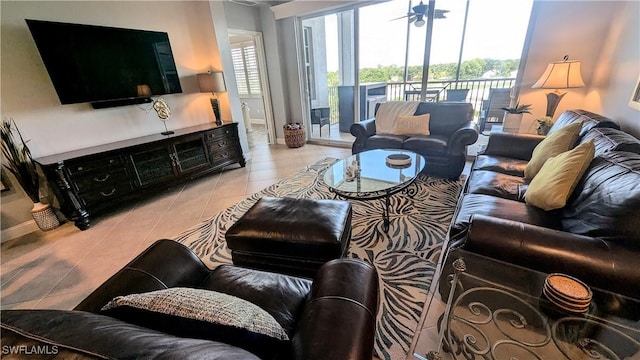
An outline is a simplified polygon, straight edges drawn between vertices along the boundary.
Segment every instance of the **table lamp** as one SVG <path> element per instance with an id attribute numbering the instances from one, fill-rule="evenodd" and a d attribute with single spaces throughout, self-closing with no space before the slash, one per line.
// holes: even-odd
<path id="1" fill-rule="evenodd" d="M 585 86 L 580 71 L 581 65 L 580 61 L 569 61 L 567 55 L 565 55 L 563 61 L 558 61 L 549 63 L 544 73 L 531 88 L 555 89 L 555 91 L 546 94 L 547 98 L 547 105 L 546 116 L 553 118 L 556 109 L 561 99 L 566 93 L 560 93 L 559 89 L 577 88 Z"/>
<path id="2" fill-rule="evenodd" d="M 223 74 L 222 72 L 210 72 L 203 74 L 197 74 L 198 83 L 199 83 L 200 92 L 207 93 L 209 92 L 213 94 L 213 96 L 210 100 L 211 104 L 216 120 L 216 125 L 221 125 L 222 123 L 220 112 L 219 104 L 216 93 L 226 91 L 226 89 Z"/>

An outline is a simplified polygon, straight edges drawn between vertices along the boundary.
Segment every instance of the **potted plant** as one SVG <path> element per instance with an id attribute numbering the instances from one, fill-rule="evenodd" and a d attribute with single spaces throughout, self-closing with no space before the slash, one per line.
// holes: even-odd
<path id="1" fill-rule="evenodd" d="M 41 230 L 49 230 L 57 227 L 61 224 L 49 204 L 44 204 L 40 202 L 40 184 L 38 171 L 28 147 L 13 119 L 3 119 L 0 132 L 2 143 L 2 153 L 7 163 L 3 165 L 8 171 L 12 173 L 29 198 L 33 201 L 34 206 L 31 211 L 35 221 Z M 15 141 L 19 138 L 19 142 Z"/>
<path id="2" fill-rule="evenodd" d="M 500 109 L 505 110 L 505 114 L 503 120 L 503 131 L 516 133 L 519 131 L 523 116 L 524 113 L 529 113 L 530 115 L 531 104 L 522 104 L 516 103 L 516 105 L 512 107 L 504 107 Z"/>
<path id="3" fill-rule="evenodd" d="M 546 135 L 554 123 L 551 117 L 547 116 L 538 119 L 536 119 L 537 125 L 538 123 L 537 130 L 537 134 L 540 135 Z"/>

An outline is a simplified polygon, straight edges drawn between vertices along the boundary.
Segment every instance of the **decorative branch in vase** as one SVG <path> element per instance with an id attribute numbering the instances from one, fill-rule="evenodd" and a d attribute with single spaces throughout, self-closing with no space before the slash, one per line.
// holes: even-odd
<path id="1" fill-rule="evenodd" d="M 7 164 L 2 164 L 8 171 L 12 173 L 29 198 L 33 201 L 34 206 L 31 211 L 33 216 L 41 230 L 49 230 L 57 227 L 61 224 L 49 204 L 44 204 L 40 202 L 40 182 L 37 168 L 26 142 L 22 136 L 13 119 L 3 119 L 0 132 L 2 143 L 2 153 Z M 19 138 L 19 143 L 15 141 Z"/>

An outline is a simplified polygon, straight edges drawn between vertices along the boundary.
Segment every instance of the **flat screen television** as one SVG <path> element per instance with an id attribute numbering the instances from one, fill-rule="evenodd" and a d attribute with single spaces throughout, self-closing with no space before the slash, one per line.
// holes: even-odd
<path id="1" fill-rule="evenodd" d="M 94 108 L 101 108 L 151 102 L 150 96 L 155 96 L 182 92 L 167 32 L 160 32 L 26 19 L 28 27 L 62 105 L 69 104 L 90 102 Z"/>

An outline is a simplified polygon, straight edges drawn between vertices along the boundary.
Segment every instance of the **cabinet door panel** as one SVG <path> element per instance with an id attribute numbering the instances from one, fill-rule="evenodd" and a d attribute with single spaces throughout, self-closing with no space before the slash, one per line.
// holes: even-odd
<path id="1" fill-rule="evenodd" d="M 202 139 L 199 137 L 195 140 L 178 143 L 174 145 L 176 158 L 180 173 L 183 173 L 195 170 L 204 167 L 208 167 L 209 165 Z"/>
<path id="2" fill-rule="evenodd" d="M 174 171 L 172 155 L 166 147 L 162 147 L 151 150 L 147 150 L 131 155 L 131 159 L 135 170 L 138 182 L 142 186 L 163 181 L 176 176 Z"/>

